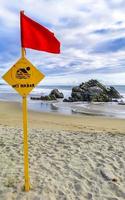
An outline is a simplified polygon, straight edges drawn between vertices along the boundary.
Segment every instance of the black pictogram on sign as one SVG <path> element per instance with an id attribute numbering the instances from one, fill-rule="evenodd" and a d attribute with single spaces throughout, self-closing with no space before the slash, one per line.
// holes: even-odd
<path id="1" fill-rule="evenodd" d="M 31 75 L 29 72 L 30 71 L 30 67 L 25 67 L 27 68 L 19 68 L 16 73 L 16 78 L 19 79 L 29 79 Z"/>

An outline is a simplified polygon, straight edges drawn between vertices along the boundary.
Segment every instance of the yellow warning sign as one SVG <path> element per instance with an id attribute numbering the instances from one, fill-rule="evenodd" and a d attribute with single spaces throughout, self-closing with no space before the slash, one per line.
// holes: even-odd
<path id="1" fill-rule="evenodd" d="M 22 57 L 22 58 L 18 60 L 16 64 L 12 66 L 10 70 L 6 73 L 4 74 L 2 78 L 18 92 L 21 96 L 25 96 L 29 94 L 35 87 L 44 77 L 44 74 L 43 74 L 33 66 L 31 62 L 24 57 Z"/>

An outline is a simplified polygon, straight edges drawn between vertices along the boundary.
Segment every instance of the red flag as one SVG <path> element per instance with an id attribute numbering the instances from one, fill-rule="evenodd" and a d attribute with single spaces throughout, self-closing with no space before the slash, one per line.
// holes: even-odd
<path id="1" fill-rule="evenodd" d="M 44 51 L 52 53 L 60 53 L 60 43 L 56 38 L 53 33 L 43 26 L 36 22 L 31 19 L 25 15 L 24 14 L 23 12 L 20 12 L 21 31 L 21 46 L 24 48 L 29 48 L 41 51 Z"/>

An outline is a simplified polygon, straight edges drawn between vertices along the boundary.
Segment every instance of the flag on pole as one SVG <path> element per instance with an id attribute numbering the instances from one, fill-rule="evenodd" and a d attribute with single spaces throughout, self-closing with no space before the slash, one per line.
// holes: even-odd
<path id="1" fill-rule="evenodd" d="M 51 53 L 59 54 L 60 52 L 60 43 L 56 37 L 55 37 L 53 32 L 49 31 L 48 29 L 36 22 L 31 19 L 24 14 L 22 10 L 20 13 L 20 17 L 21 33 L 21 44 L 22 48 L 29 48 L 41 51 L 45 51 Z"/>

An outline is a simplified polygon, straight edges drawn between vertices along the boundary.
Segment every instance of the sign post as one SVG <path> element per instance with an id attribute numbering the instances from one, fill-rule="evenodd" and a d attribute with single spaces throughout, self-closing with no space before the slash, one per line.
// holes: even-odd
<path id="1" fill-rule="evenodd" d="M 25 51 L 23 47 L 21 50 L 22 54 L 21 58 L 17 61 L 17 63 L 12 66 L 9 71 L 4 74 L 2 78 L 18 92 L 22 97 L 22 101 L 23 119 L 23 132 L 24 158 L 24 169 L 25 187 L 25 191 L 27 191 L 28 192 L 30 188 L 29 169 L 28 152 L 28 137 L 27 118 L 27 96 L 38 83 L 44 78 L 44 74 L 43 74 L 38 70 L 34 67 L 30 61 L 26 59 L 25 55 Z"/>
<path id="2" fill-rule="evenodd" d="M 22 97 L 23 101 L 23 130 L 24 144 L 23 143 L 24 147 L 24 169 L 25 185 L 25 191 L 29 191 L 30 187 L 29 172 L 29 168 L 28 153 L 28 138 L 27 123 L 27 97 L 25 96 Z"/>
<path id="3" fill-rule="evenodd" d="M 22 98 L 22 102 L 23 106 L 22 105 L 23 111 L 23 137 L 24 143 L 23 141 L 24 151 L 24 169 L 25 185 L 25 191 L 27 191 L 28 192 L 30 188 L 30 184 L 29 173 L 29 167 L 28 152 L 28 134 L 27 119 L 27 97 L 25 94 Z M 25 56 L 25 52 L 24 48 L 21 48 L 22 52 L 22 59 Z"/>

